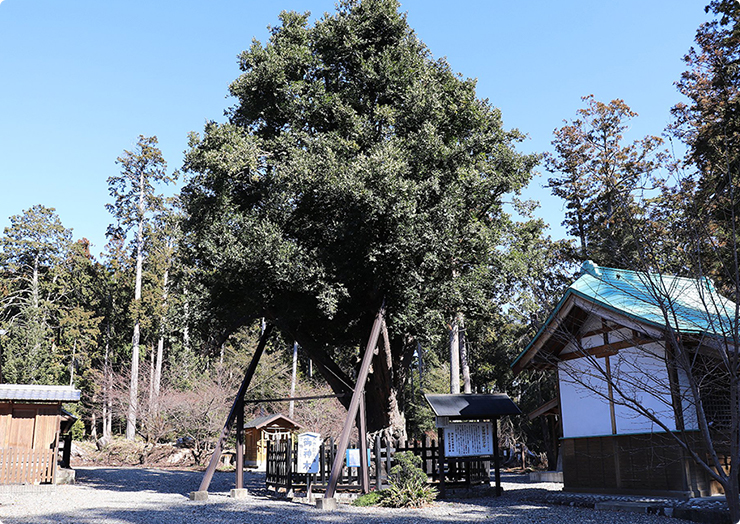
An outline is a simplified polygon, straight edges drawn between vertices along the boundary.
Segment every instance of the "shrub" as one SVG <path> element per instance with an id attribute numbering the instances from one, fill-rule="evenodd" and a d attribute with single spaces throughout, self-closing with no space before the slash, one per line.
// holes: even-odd
<path id="1" fill-rule="evenodd" d="M 380 505 L 383 499 L 383 493 L 378 491 L 373 491 L 368 493 L 357 498 L 352 504 L 354 506 L 375 506 Z"/>
<path id="2" fill-rule="evenodd" d="M 411 452 L 403 452 L 395 454 L 396 465 L 391 469 L 389 487 L 382 495 L 381 505 L 391 507 L 420 507 L 433 501 L 436 497 L 437 493 L 436 489 L 427 485 L 427 477 L 421 468 L 422 459 Z"/>

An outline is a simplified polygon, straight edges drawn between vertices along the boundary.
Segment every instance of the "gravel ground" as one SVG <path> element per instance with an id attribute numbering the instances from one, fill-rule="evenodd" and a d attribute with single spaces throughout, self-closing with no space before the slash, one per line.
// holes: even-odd
<path id="1" fill-rule="evenodd" d="M 233 500 L 227 495 L 234 483 L 234 473 L 215 473 L 207 502 L 192 502 L 187 497 L 188 492 L 197 490 L 203 474 L 197 472 L 126 468 L 77 468 L 77 485 L 24 488 L 0 491 L 0 523 L 5 524 L 158 524 L 186 523 L 191 524 L 248 523 L 263 524 L 339 523 L 343 524 L 378 523 L 410 524 L 436 522 L 473 522 L 561 524 L 592 523 L 676 524 L 682 521 L 660 516 L 598 510 L 530 501 L 562 488 L 561 484 L 525 483 L 516 475 L 503 475 L 504 496 L 500 497 L 476 498 L 457 501 L 439 501 L 428 507 L 409 510 L 369 507 L 353 507 L 342 503 L 335 512 L 318 511 L 313 505 L 270 498 L 264 491 L 264 475 L 249 472 L 244 479 L 250 495 L 244 500 Z"/>

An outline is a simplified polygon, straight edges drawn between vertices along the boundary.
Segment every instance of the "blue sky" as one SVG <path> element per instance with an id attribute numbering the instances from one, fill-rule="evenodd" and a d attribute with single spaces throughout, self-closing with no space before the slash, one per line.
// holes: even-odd
<path id="1" fill-rule="evenodd" d="M 75 238 L 88 237 L 96 255 L 104 248 L 106 226 L 112 221 L 104 206 L 109 200 L 106 178 L 119 172 L 115 159 L 135 144 L 138 134 L 157 135 L 170 171 L 180 167 L 189 131 L 201 131 L 207 120 L 223 120 L 223 111 L 233 103 L 227 96 L 227 87 L 239 74 L 236 57 L 255 38 L 264 42 L 280 10 L 310 11 L 315 17 L 335 10 L 332 0 L 230 0 L 192 1 L 0 0 L 0 229 L 9 224 L 8 217 L 38 204 L 56 208 L 64 225 L 73 228 Z M 519 148 L 526 153 L 547 151 L 555 128 L 574 117 L 584 95 L 594 94 L 597 100 L 624 99 L 640 116 L 634 121 L 628 139 L 661 132 L 669 121 L 669 108 L 681 99 L 673 84 L 684 70 L 681 58 L 693 43 L 696 28 L 707 19 L 701 0 L 546 1 L 460 0 L 454 3 L 434 0 L 406 0 L 401 3 L 411 25 L 436 58 L 446 56 L 453 69 L 466 77 L 478 78 L 478 95 L 501 109 L 506 128 L 517 128 L 530 136 Z M 562 238 L 562 202 L 541 188 L 546 176 L 536 177 L 526 195 L 541 201 L 540 214 L 552 225 L 551 235 Z"/>

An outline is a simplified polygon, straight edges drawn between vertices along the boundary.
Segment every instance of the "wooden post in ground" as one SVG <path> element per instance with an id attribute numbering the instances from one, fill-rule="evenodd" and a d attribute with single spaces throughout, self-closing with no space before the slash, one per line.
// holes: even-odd
<path id="1" fill-rule="evenodd" d="M 243 398 L 250 384 L 272 329 L 272 325 L 267 325 L 264 330 L 241 385 L 221 433 L 215 449 L 201 483 L 198 491 L 190 493 L 190 500 L 207 500 L 207 491 L 221 456 L 222 448 L 236 417 L 237 411 L 237 406 L 241 403 L 243 411 Z"/>
<path id="2" fill-rule="evenodd" d="M 438 430 L 438 437 L 439 457 L 438 461 L 439 477 L 439 490 L 440 498 L 444 498 L 446 493 L 445 492 L 445 465 L 444 436 L 444 428 L 440 427 Z"/>
<path id="3" fill-rule="evenodd" d="M 498 439 L 498 417 L 495 417 L 492 422 L 493 431 L 492 432 L 493 445 L 494 459 L 495 481 L 495 490 L 496 496 L 500 496 L 502 492 L 501 484 L 500 469 L 499 444 Z"/>
<path id="4" fill-rule="evenodd" d="M 243 399 L 238 399 L 238 403 L 236 417 L 236 489 L 239 490 L 243 489 L 243 485 L 244 439 L 244 404 Z"/>
<path id="5" fill-rule="evenodd" d="M 385 312 L 384 302 L 376 316 L 363 358 L 343 429 L 338 446 L 324 498 L 317 500 L 317 506 L 323 509 L 332 509 L 337 506 L 334 497 L 338 480 L 341 472 L 344 456 L 346 451 L 354 421 L 358 413 L 359 406 L 367 379 L 371 362 L 378 340 Z"/>
<path id="6" fill-rule="evenodd" d="M 360 483 L 361 491 L 364 495 L 369 492 L 369 467 L 367 453 L 368 449 L 367 440 L 366 415 L 365 396 L 364 388 L 363 388 L 359 410 L 359 422 L 358 426 L 359 438 L 360 460 Z"/>

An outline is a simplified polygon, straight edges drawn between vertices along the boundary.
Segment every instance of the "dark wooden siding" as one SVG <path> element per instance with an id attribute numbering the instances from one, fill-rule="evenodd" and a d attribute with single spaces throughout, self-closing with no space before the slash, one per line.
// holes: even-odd
<path id="1" fill-rule="evenodd" d="M 695 496 L 712 494 L 706 473 L 688 459 L 669 434 L 654 434 L 626 435 L 562 439 L 564 489 L 571 491 L 641 493 L 664 493 L 685 494 Z"/>

